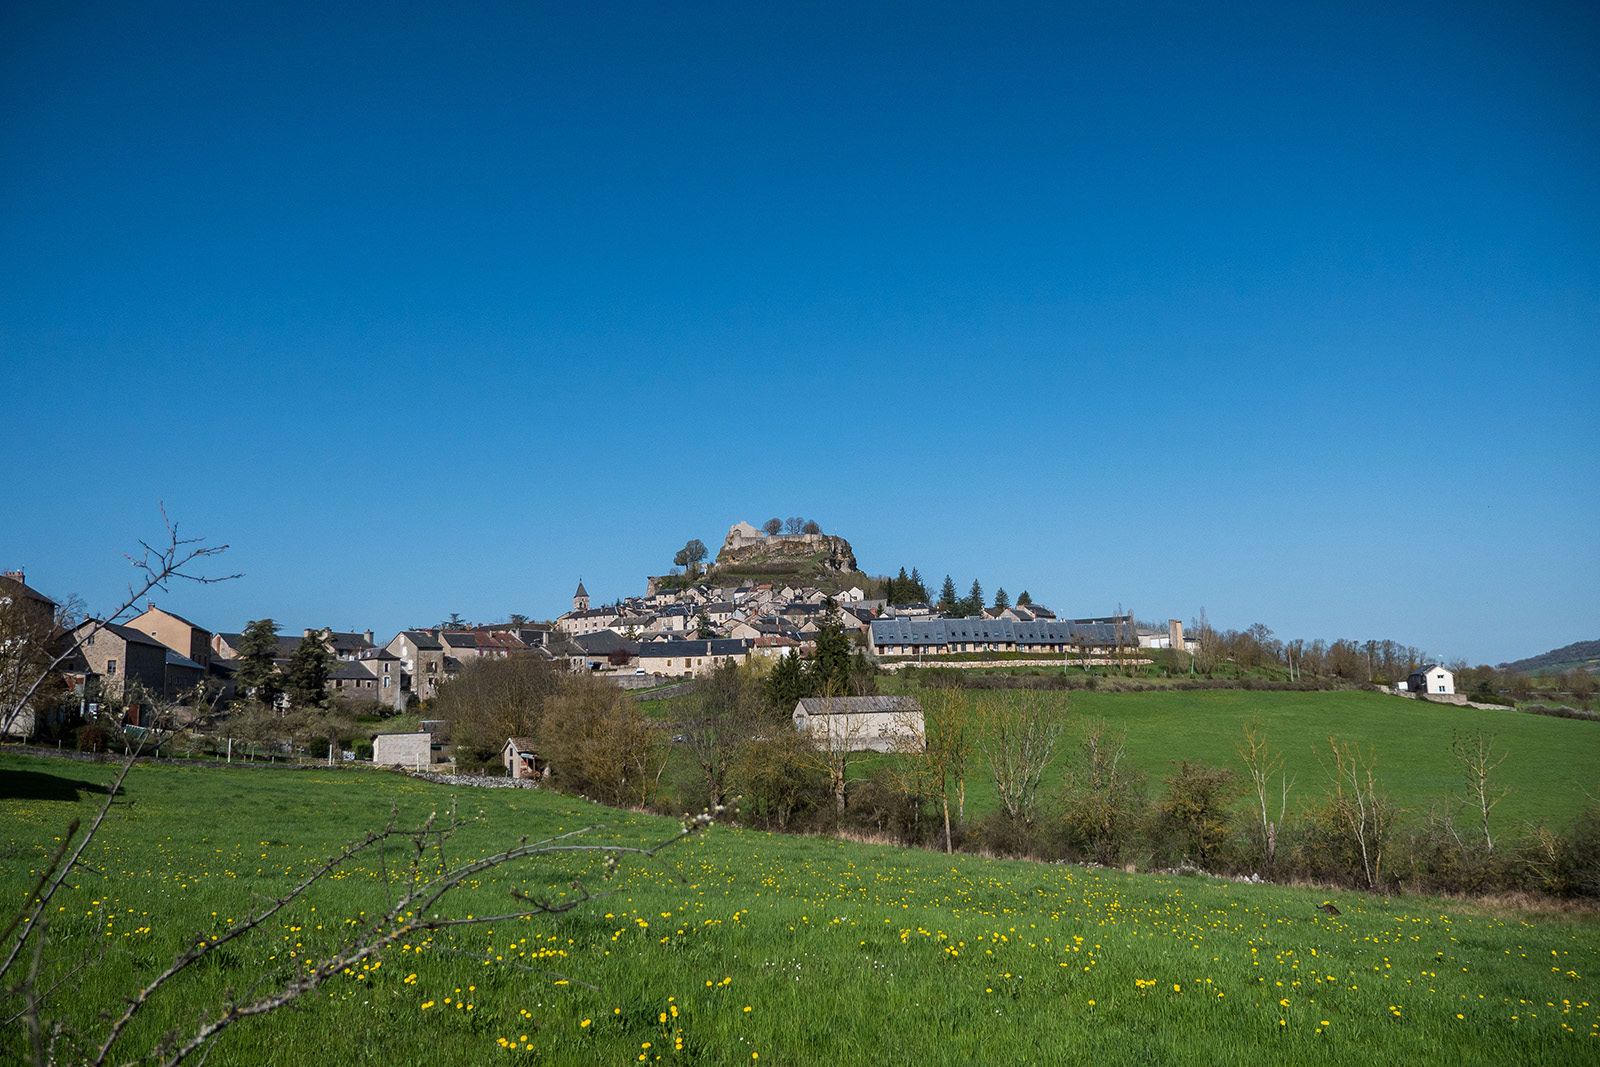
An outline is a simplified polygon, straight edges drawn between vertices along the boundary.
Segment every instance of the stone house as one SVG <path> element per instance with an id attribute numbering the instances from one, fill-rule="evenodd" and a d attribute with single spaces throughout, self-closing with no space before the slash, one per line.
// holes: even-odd
<path id="1" fill-rule="evenodd" d="M 146 634 L 203 668 L 209 668 L 213 656 L 212 633 L 184 618 L 147 602 L 147 610 L 125 624 Z"/>
<path id="2" fill-rule="evenodd" d="M 404 692 L 417 699 L 430 700 L 437 696 L 438 688 L 445 677 L 445 654 L 442 644 L 431 631 L 423 630 L 401 631 L 384 649 L 398 659 L 402 670 L 401 686 Z"/>
<path id="3" fill-rule="evenodd" d="M 923 712 L 917 699 L 907 696 L 868 696 L 862 697 L 805 698 L 798 701 L 792 716 L 796 729 L 811 736 L 818 747 L 846 751 L 907 752 L 922 750 L 925 746 Z"/>
<path id="4" fill-rule="evenodd" d="M 709 672 L 722 662 L 742 663 L 749 657 L 750 643 L 744 640 L 730 639 L 674 640 L 641 643 L 637 663 L 645 672 L 674 677 L 692 676 Z"/>
<path id="5" fill-rule="evenodd" d="M 433 761 L 433 736 L 426 732 L 377 734 L 373 739 L 373 764 L 379 766 L 402 766 L 420 770 L 429 767 Z"/>
<path id="6" fill-rule="evenodd" d="M 91 620 L 74 629 L 73 638 L 81 638 L 77 656 L 86 673 L 97 676 L 100 691 L 110 696 L 121 697 L 127 694 L 130 683 L 153 695 L 165 696 L 167 691 L 167 668 L 169 648 L 144 632 L 125 625 L 110 623 L 95 631 L 95 622 Z"/>

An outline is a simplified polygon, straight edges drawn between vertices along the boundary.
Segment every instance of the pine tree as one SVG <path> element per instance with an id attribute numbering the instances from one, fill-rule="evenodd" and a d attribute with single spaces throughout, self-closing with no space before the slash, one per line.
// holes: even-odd
<path id="1" fill-rule="evenodd" d="M 786 716 L 792 713 L 797 702 L 808 694 L 806 674 L 795 650 L 791 649 L 788 655 L 780 658 L 769 675 L 765 684 L 768 701 L 776 711 Z"/>
<path id="2" fill-rule="evenodd" d="M 1029 591 L 1025 590 L 1017 597 L 1016 604 L 1019 606 L 1028 606 L 1032 604 L 1032 600 Z"/>
<path id="3" fill-rule="evenodd" d="M 1007 609 L 1010 605 L 1009 597 L 1003 587 L 1000 587 L 995 594 L 994 603 L 994 607 L 997 612 Z"/>
<path id="4" fill-rule="evenodd" d="M 697 613 L 696 622 L 696 638 L 700 640 L 711 640 L 716 636 L 710 619 L 706 610 L 703 606 Z"/>
<path id="5" fill-rule="evenodd" d="M 952 577 L 947 574 L 942 587 L 940 596 L 937 606 L 939 613 L 948 617 L 958 612 L 961 606 L 961 602 L 958 598 Z"/>
<path id="6" fill-rule="evenodd" d="M 327 651 L 322 634 L 314 631 L 303 636 L 292 654 L 288 667 L 289 692 L 292 704 L 297 709 L 327 706 L 327 685 L 331 656 Z"/>
<path id="7" fill-rule="evenodd" d="M 249 622 L 243 631 L 238 649 L 237 685 L 240 692 L 251 696 L 269 707 L 274 706 L 283 689 L 283 684 L 275 663 L 278 647 L 278 625 L 273 619 L 268 618 Z"/>
<path id="8" fill-rule="evenodd" d="M 913 567 L 910 578 L 914 591 L 914 601 L 918 603 L 928 603 L 930 598 L 927 588 L 917 568 Z"/>
<path id="9" fill-rule="evenodd" d="M 844 629 L 835 605 L 830 598 L 825 603 L 825 613 L 819 622 L 819 630 L 815 640 L 816 651 L 808 670 L 809 678 L 807 687 L 812 694 L 830 693 L 841 694 L 848 692 L 851 659 L 850 640 Z"/>
<path id="10" fill-rule="evenodd" d="M 984 606 L 984 594 L 980 583 L 975 577 L 966 600 L 966 616 L 977 616 L 982 615 Z"/>

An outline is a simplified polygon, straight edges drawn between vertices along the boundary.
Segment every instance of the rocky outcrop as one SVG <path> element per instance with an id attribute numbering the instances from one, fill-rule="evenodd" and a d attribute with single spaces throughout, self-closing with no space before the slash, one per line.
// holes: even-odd
<path id="1" fill-rule="evenodd" d="M 820 570 L 835 573 L 850 573 L 858 569 L 851 544 L 841 536 L 820 534 L 786 534 L 766 535 L 748 524 L 741 522 L 731 527 L 715 562 L 719 566 L 757 564 L 791 560 L 799 561 L 817 557 L 816 565 Z"/>

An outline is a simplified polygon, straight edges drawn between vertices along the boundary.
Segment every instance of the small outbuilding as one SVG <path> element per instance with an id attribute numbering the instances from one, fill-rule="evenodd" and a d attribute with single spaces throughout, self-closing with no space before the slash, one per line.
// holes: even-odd
<path id="1" fill-rule="evenodd" d="M 373 763 L 377 766 L 399 766 L 422 770 L 432 765 L 432 735 L 426 732 L 377 734 L 373 740 Z"/>
<path id="2" fill-rule="evenodd" d="M 512 737 L 507 739 L 502 750 L 502 762 L 511 778 L 540 780 L 550 775 L 548 761 L 539 758 L 535 749 L 535 740 L 529 737 Z"/>

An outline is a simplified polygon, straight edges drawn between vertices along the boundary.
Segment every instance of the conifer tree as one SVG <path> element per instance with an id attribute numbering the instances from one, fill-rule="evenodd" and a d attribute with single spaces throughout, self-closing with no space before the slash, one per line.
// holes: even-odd
<path id="1" fill-rule="evenodd" d="M 326 707 L 328 698 L 326 687 L 331 657 L 327 650 L 322 633 L 314 631 L 303 636 L 291 656 L 288 668 L 289 693 L 294 708 Z"/>
<path id="2" fill-rule="evenodd" d="M 1025 590 L 1017 597 L 1016 604 L 1019 606 L 1028 606 L 1032 604 L 1032 600 L 1029 591 Z"/>
<path id="3" fill-rule="evenodd" d="M 244 629 L 238 650 L 237 685 L 240 692 L 251 696 L 269 707 L 275 705 L 284 685 L 275 664 L 278 646 L 278 624 L 269 618 L 249 622 Z"/>
<path id="4" fill-rule="evenodd" d="M 965 603 L 967 609 L 964 613 L 969 616 L 977 616 L 983 614 L 984 602 L 984 594 L 980 583 L 975 577 Z"/>
<path id="5" fill-rule="evenodd" d="M 958 612 L 961 606 L 952 577 L 947 574 L 942 587 L 940 597 L 937 606 L 938 611 L 945 616 L 950 616 Z"/>
<path id="6" fill-rule="evenodd" d="M 1010 607 L 1010 601 L 1008 595 L 1003 587 L 997 589 L 994 600 L 994 607 L 996 611 L 1002 611 Z"/>
<path id="7" fill-rule="evenodd" d="M 797 702 L 808 694 L 807 684 L 808 679 L 795 650 L 791 649 L 788 655 L 780 658 L 766 680 L 765 686 L 768 700 L 775 710 L 786 716 L 792 713 Z"/>
<path id="8" fill-rule="evenodd" d="M 929 603 L 930 597 L 927 588 L 917 568 L 913 567 L 910 578 L 914 591 L 914 601 L 920 603 Z"/>

